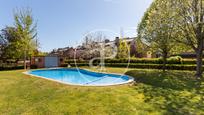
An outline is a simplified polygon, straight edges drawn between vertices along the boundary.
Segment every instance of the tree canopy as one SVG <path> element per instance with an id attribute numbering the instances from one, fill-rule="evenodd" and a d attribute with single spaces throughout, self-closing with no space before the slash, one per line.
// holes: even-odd
<path id="1" fill-rule="evenodd" d="M 8 26 L 1 30 L 1 59 L 16 59 L 14 60 L 24 59 L 24 61 L 28 57 L 34 54 L 34 51 L 37 49 L 38 45 L 36 42 L 37 31 L 36 30 L 37 25 L 34 21 L 31 10 L 27 9 L 22 9 L 20 10 L 15 10 L 14 17 L 14 26 Z"/>
<path id="2" fill-rule="evenodd" d="M 185 45 L 185 47 L 189 47 L 194 50 L 197 56 L 197 69 L 196 77 L 198 78 L 202 76 L 202 58 L 204 46 L 204 12 L 204 0 L 176 0 L 172 1 L 168 0 L 155 0 L 151 5 L 150 7 L 144 15 L 141 22 L 138 27 L 138 35 L 143 39 L 144 39 L 151 44 L 155 44 L 153 45 L 158 48 L 163 53 L 163 57 L 165 60 L 165 52 L 167 55 L 172 52 L 171 51 L 171 50 L 176 48 L 178 49 L 182 49 L 184 48 L 179 48 L 177 47 L 182 47 Z M 181 43 L 184 44 L 184 45 L 180 45 Z"/>

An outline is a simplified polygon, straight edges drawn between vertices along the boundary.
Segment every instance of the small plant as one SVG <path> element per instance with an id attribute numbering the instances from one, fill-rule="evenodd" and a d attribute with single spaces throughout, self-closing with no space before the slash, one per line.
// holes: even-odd
<path id="1" fill-rule="evenodd" d="M 179 56 L 176 56 L 168 58 L 167 62 L 169 63 L 167 64 L 183 64 L 183 62 L 181 61 L 183 61 L 181 57 Z"/>

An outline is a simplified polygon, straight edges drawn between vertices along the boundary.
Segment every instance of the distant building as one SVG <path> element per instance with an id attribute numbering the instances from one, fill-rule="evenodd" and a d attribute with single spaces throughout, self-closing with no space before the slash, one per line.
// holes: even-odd
<path id="1" fill-rule="evenodd" d="M 69 47 L 54 49 L 51 53 L 50 51 L 49 55 L 56 55 L 60 57 L 65 57 L 65 59 L 90 59 L 94 57 L 91 55 L 85 55 L 86 50 L 87 51 L 86 47 L 87 43 L 83 43 L 82 45 L 77 47 L 78 48 Z M 152 53 L 147 49 L 141 49 L 146 51 L 147 50 L 146 54 L 142 54 L 137 51 L 137 48 L 136 37 L 129 38 L 125 38 L 121 39 L 118 37 L 116 37 L 115 40 L 111 41 L 108 39 L 107 39 L 103 42 L 93 43 L 96 44 L 100 44 L 105 43 L 105 47 L 110 47 L 114 46 L 119 47 L 120 43 L 120 40 L 122 40 L 122 41 L 127 43 L 127 44 L 130 48 L 130 56 L 133 57 L 144 58 L 142 57 L 146 58 L 150 58 L 152 57 Z M 147 46 L 146 48 L 148 48 L 148 46 L 147 45 L 143 43 L 143 44 Z"/>
<path id="2" fill-rule="evenodd" d="M 114 41 L 105 42 L 105 46 L 111 46 L 115 45 L 115 46 L 119 47 L 120 43 L 120 39 L 121 40 L 124 42 L 126 42 L 130 49 L 130 53 L 129 51 L 131 57 L 144 58 L 151 58 L 152 56 L 151 50 L 150 52 L 149 50 L 149 46 L 146 44 L 142 42 L 139 44 L 142 44 L 143 48 L 144 46 L 143 52 L 146 51 L 145 54 L 139 53 L 141 51 L 137 51 L 140 49 L 137 49 L 138 42 L 137 44 L 136 39 L 138 38 L 134 37 L 130 38 L 125 38 L 121 39 L 118 37 L 116 37 Z"/>
<path id="3" fill-rule="evenodd" d="M 36 68 L 48 68 L 55 67 L 59 67 L 63 65 L 65 60 L 63 59 L 65 58 L 57 56 L 51 55 L 53 56 L 49 55 L 51 56 L 35 56 L 31 58 L 31 65 L 34 65 L 38 67 Z"/>

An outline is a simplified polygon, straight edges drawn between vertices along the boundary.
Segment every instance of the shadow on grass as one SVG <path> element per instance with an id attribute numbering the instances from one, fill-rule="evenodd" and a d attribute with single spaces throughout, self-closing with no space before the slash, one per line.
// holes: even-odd
<path id="1" fill-rule="evenodd" d="M 191 72 L 177 72 L 173 71 L 167 72 L 157 71 L 159 70 L 151 71 L 141 71 L 143 72 L 136 70 L 133 70 L 126 72 L 126 74 L 134 77 L 136 81 L 137 82 L 147 84 L 156 87 L 158 87 L 166 89 L 181 90 L 191 90 L 196 88 L 200 88 L 202 81 L 198 81 L 193 78 L 193 73 Z"/>
<path id="2" fill-rule="evenodd" d="M 145 102 L 148 103 L 153 104 L 154 106 L 166 111 L 168 115 L 169 114 L 204 114 L 204 82 L 202 81 L 197 81 L 193 78 L 194 74 L 191 72 L 180 72 L 174 71 L 164 72 L 156 70 L 152 71 L 147 71 L 131 70 L 126 73 L 126 74 L 134 77 L 137 83 L 136 84 L 135 89 L 141 93 L 145 94 Z"/>

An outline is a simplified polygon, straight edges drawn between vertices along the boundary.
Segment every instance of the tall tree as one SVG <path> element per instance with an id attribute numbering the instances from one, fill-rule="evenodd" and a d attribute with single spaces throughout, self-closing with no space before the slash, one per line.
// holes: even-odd
<path id="1" fill-rule="evenodd" d="M 164 72 L 166 68 L 167 58 L 170 52 L 175 45 L 174 42 L 173 38 L 175 37 L 174 30 L 174 21 L 172 20 L 174 17 L 175 16 L 171 13 L 173 9 L 171 9 L 171 1 L 165 0 L 155 0 L 157 1 L 153 2 L 151 6 L 145 14 L 138 28 L 138 34 L 140 38 L 146 40 L 147 43 L 152 44 L 162 53 L 163 63 L 163 70 Z"/>
<path id="2" fill-rule="evenodd" d="M 3 55 L 5 47 L 7 44 L 6 40 L 4 39 L 3 35 L 0 34 L 0 58 L 1 62 L 3 59 Z"/>
<path id="3" fill-rule="evenodd" d="M 26 62 L 27 56 L 31 56 L 31 55 L 36 48 L 37 45 L 34 39 L 36 38 L 37 34 L 37 33 L 36 29 L 37 25 L 34 21 L 33 16 L 32 18 L 32 13 L 30 9 L 23 9 L 19 10 L 16 10 L 14 14 L 15 23 L 16 33 L 17 35 L 21 40 L 20 39 L 21 51 L 25 52 L 24 53 L 24 67 L 26 70 Z"/>
<path id="4" fill-rule="evenodd" d="M 137 57 L 141 57 L 140 58 L 146 55 L 147 51 L 149 50 L 148 45 L 143 42 L 142 39 L 138 38 L 136 38 L 135 42 L 136 40 L 136 51 Z"/>
<path id="5" fill-rule="evenodd" d="M 130 55 L 130 47 L 124 39 L 120 39 L 119 42 L 118 51 L 117 58 L 121 59 L 124 58 L 128 58 Z"/>
<path id="6" fill-rule="evenodd" d="M 179 34 L 179 36 L 176 40 L 181 43 L 183 43 L 188 46 L 189 46 L 195 51 L 197 60 L 197 64 L 195 77 L 197 78 L 201 78 L 202 76 L 202 63 L 204 44 L 204 0 L 176 0 L 176 11 L 177 17 L 173 20 L 175 20 L 177 29 L 176 29 Z"/>
<path id="7" fill-rule="evenodd" d="M 21 43 L 19 38 L 16 33 L 16 29 L 13 27 L 7 27 L 3 29 L 2 29 L 1 33 L 2 37 L 4 40 L 5 41 L 2 50 L 2 59 L 14 59 L 14 60 L 16 59 L 17 60 L 21 58 L 22 54 L 21 48 L 20 47 L 20 43 Z"/>

